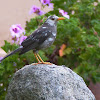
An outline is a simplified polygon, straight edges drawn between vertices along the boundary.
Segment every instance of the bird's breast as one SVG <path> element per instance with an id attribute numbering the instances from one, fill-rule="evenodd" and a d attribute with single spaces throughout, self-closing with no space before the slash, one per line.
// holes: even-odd
<path id="1" fill-rule="evenodd" d="M 41 45 L 40 48 L 46 48 L 52 45 L 55 40 L 56 36 L 56 33 L 52 33 L 52 36 L 48 37 Z"/>

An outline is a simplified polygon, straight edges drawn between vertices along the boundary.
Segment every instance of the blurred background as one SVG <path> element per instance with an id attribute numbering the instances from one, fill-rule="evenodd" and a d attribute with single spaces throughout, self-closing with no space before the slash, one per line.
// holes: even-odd
<path id="1" fill-rule="evenodd" d="M 10 0 L 6 1 L 8 0 L 3 0 L 2 2 L 1 0 L 0 7 L 0 14 L 1 12 L 0 16 L 1 14 L 0 21 L 0 27 L 1 25 L 0 30 L 0 47 L 3 46 L 4 44 L 4 40 L 10 41 L 11 43 L 11 36 L 10 29 L 11 25 L 16 24 L 21 24 L 22 27 L 25 28 L 26 21 L 29 21 L 31 17 L 32 18 L 36 16 L 35 14 L 31 15 L 29 15 L 29 11 L 33 4 L 34 5 L 41 6 L 40 2 L 38 1 L 40 0 L 25 0 L 27 1 L 21 0 L 22 1 L 18 0 L 17 1 L 15 0 Z M 2 56 L 6 55 L 6 53 L 0 48 L 0 56 Z M 45 7 L 45 9 L 43 9 L 43 11 L 48 12 L 50 9 L 51 8 Z"/>
<path id="2" fill-rule="evenodd" d="M 1 14 L 0 19 L 0 47 L 3 46 L 4 44 L 4 40 L 8 40 L 6 41 L 11 42 L 12 40 L 11 32 L 10 31 L 10 27 L 15 24 L 21 24 L 22 28 L 25 28 L 26 25 L 26 21 L 30 21 L 30 19 L 37 16 L 37 14 L 35 14 L 29 15 L 29 11 L 32 6 L 33 5 L 37 5 L 35 6 L 41 7 L 41 4 L 39 0 L 2 0 L 2 1 L 0 0 L 1 1 L 0 4 L 0 14 L 1 12 L 0 16 Z M 88 87 L 89 87 L 95 96 L 97 100 L 100 100 L 100 83 L 97 82 L 95 85 L 91 80 L 90 83 Z M 46 7 L 42 7 L 42 9 L 45 13 L 52 10 L 53 9 L 47 6 L 49 5 L 44 6 Z M 3 49 L 0 48 L 0 56 L 3 57 L 7 54 L 6 53 Z M 94 5 L 98 5 L 98 4 L 100 1 L 98 0 L 93 0 L 94 4 Z M 77 2 L 81 2 L 81 0 L 77 0 Z M 55 1 L 54 3 L 56 6 L 56 0 L 53 1 Z M 73 17 L 77 17 L 77 13 L 76 16 Z M 90 0 L 89 0 L 90 2 L 92 1 Z M 66 0 L 65 4 L 67 2 Z M 52 14 L 52 13 L 53 12 L 49 13 Z M 2 84 L 0 85 L 1 87 L 2 85 Z M 57 0 L 60 1 L 62 0 Z M 73 0 L 71 1 L 74 2 Z M 62 5 L 61 6 L 62 8 Z"/>

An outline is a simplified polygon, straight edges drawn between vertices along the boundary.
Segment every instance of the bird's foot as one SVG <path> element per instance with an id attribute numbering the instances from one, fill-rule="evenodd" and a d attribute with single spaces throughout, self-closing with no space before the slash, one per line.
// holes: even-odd
<path id="1" fill-rule="evenodd" d="M 43 64 L 53 65 L 51 64 L 53 63 L 47 62 L 37 62 L 39 63 L 34 63 L 31 65 Z"/>
<path id="2" fill-rule="evenodd" d="M 37 64 L 45 64 L 52 65 L 52 63 L 48 62 L 40 62 Z"/>

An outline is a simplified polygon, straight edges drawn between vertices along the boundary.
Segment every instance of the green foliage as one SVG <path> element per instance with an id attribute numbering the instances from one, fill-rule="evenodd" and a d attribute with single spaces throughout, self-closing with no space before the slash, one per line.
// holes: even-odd
<path id="1" fill-rule="evenodd" d="M 98 82 L 100 82 L 100 13 L 100 3 L 96 0 L 78 0 L 79 2 L 76 0 L 52 0 L 52 3 L 54 3 L 54 10 L 51 11 L 42 16 L 38 16 L 32 19 L 28 22 L 27 20 L 26 25 L 26 34 L 28 35 L 41 25 L 45 20 L 46 17 L 50 15 L 57 14 L 55 15 L 61 16 L 59 13 L 59 9 L 62 9 L 66 11 L 70 15 L 70 19 L 66 19 L 62 21 L 59 21 L 57 26 L 57 36 L 56 40 L 53 45 L 45 50 L 41 51 L 39 51 L 40 56 L 46 61 L 49 61 L 59 65 L 65 65 L 71 68 L 72 69 L 81 76 L 82 76 L 87 84 L 89 84 L 90 79 L 91 80 L 95 83 Z M 3 83 L 3 86 L 0 86 L 0 100 L 3 100 L 6 93 L 5 89 L 7 88 L 12 76 L 15 71 L 23 67 L 24 65 L 31 64 L 33 61 L 36 62 L 36 60 L 34 56 L 32 51 L 30 51 L 20 56 L 18 54 L 12 55 L 14 56 L 9 57 L 3 61 L 0 65 L 0 83 Z M 5 44 L 2 48 L 5 52 L 9 53 L 9 52 L 14 50 L 19 46 L 15 44 L 11 44 L 6 41 L 5 40 Z M 66 48 L 62 51 L 64 55 L 62 56 L 60 56 L 59 51 L 62 44 L 66 44 Z M 99 4 L 96 6 L 94 6 L 94 2 L 96 2 Z M 72 11 L 74 11 L 74 14 L 72 14 Z"/>

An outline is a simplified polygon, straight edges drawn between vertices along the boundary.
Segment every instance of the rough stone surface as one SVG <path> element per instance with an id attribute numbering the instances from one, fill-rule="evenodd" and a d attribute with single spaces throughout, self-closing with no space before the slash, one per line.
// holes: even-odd
<path id="1" fill-rule="evenodd" d="M 17 71 L 13 77 L 11 82 L 8 88 L 8 92 L 5 100 L 95 100 L 95 98 L 91 91 L 88 88 L 82 78 L 70 69 L 64 66 L 50 65 L 41 64 L 37 65 L 28 65 Z"/>

